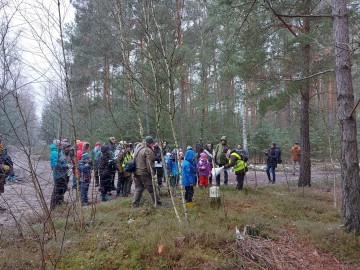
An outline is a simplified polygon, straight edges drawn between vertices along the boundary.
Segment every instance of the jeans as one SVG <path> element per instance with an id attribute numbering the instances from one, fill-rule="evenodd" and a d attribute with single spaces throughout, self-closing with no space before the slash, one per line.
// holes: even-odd
<path id="1" fill-rule="evenodd" d="M 73 174 L 72 177 L 72 186 L 73 188 L 77 186 L 76 176 Z"/>
<path id="2" fill-rule="evenodd" d="M 269 182 L 275 183 L 275 171 L 276 167 L 274 166 L 270 166 L 268 165 L 266 169 L 266 171 L 268 178 Z M 272 175 L 272 179 L 271 181 L 270 173 L 270 171 Z"/>
<path id="3" fill-rule="evenodd" d="M 80 183 L 81 199 L 82 203 L 88 203 L 88 191 L 90 183 L 88 182 L 81 181 Z"/>
<path id="4" fill-rule="evenodd" d="M 228 174 L 227 170 L 224 170 L 224 184 L 227 185 L 228 183 Z M 219 173 L 216 177 L 216 185 L 219 186 L 220 186 L 220 175 Z M 220 167 L 225 165 L 219 165 Z"/>

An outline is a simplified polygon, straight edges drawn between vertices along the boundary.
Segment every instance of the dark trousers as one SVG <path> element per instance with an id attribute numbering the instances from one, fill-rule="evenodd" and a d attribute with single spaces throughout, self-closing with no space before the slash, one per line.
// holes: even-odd
<path id="1" fill-rule="evenodd" d="M 88 203 L 88 192 L 90 183 L 88 182 L 81 181 L 80 184 L 81 199 L 82 203 Z"/>
<path id="2" fill-rule="evenodd" d="M 194 193 L 194 187 L 192 186 L 185 186 L 185 201 L 188 202 L 192 202 L 192 200 Z"/>
<path id="3" fill-rule="evenodd" d="M 156 172 L 157 180 L 159 186 L 162 186 L 163 180 L 164 172 L 163 168 L 156 168 Z"/>
<path id="4" fill-rule="evenodd" d="M 101 187 L 100 188 L 101 196 L 104 197 L 109 192 L 111 192 L 113 186 L 112 179 L 113 178 L 106 178 L 104 179 L 100 178 L 100 183 Z"/>
<path id="5" fill-rule="evenodd" d="M 136 175 L 138 176 L 134 176 L 135 190 L 135 191 L 132 203 L 134 207 L 138 207 L 140 204 L 141 199 L 143 191 L 146 189 L 149 193 L 153 201 L 154 204 L 156 199 L 158 205 L 160 205 L 161 204 L 160 199 L 158 195 L 154 190 L 153 188 L 151 176 L 142 176 Z"/>
<path id="6" fill-rule="evenodd" d="M 53 192 L 52 192 L 50 204 L 50 210 L 54 210 L 57 205 L 59 205 L 64 202 L 64 195 L 67 190 L 68 182 L 69 182 L 69 178 L 68 176 L 64 176 L 64 177 L 56 179 L 55 178 L 54 185 Z"/>
<path id="7" fill-rule="evenodd" d="M 170 180 L 170 184 L 172 188 L 173 187 L 174 188 L 178 186 L 179 180 L 179 174 L 175 175 L 172 175 Z"/>
<path id="8" fill-rule="evenodd" d="M 118 178 L 116 191 L 117 195 L 124 194 L 124 180 L 123 173 L 119 172 L 118 173 Z"/>
<path id="9" fill-rule="evenodd" d="M 99 181 L 100 183 L 99 178 L 98 169 L 96 165 L 94 165 L 94 180 L 96 188 L 98 185 L 99 187 Z"/>
<path id="10" fill-rule="evenodd" d="M 237 185 L 236 188 L 238 190 L 242 190 L 243 188 L 245 174 L 245 170 L 243 170 L 237 173 L 236 174 Z"/>
<path id="11" fill-rule="evenodd" d="M 273 166 L 269 166 L 269 164 L 266 169 L 266 171 L 268 178 L 269 182 L 275 183 L 275 168 L 277 167 Z M 272 178 L 271 180 L 270 173 L 272 174 Z"/>
<path id="12" fill-rule="evenodd" d="M 131 194 L 131 190 L 132 182 L 133 182 L 132 175 L 130 175 L 126 177 L 123 177 L 123 195 L 126 196 L 130 195 Z"/>
<path id="13" fill-rule="evenodd" d="M 227 185 L 228 183 L 228 174 L 227 170 L 224 170 L 224 184 Z M 220 175 L 219 173 L 216 177 L 216 185 L 219 186 L 220 186 Z M 220 164 L 219 166 L 222 167 L 220 166 L 225 166 Z"/>

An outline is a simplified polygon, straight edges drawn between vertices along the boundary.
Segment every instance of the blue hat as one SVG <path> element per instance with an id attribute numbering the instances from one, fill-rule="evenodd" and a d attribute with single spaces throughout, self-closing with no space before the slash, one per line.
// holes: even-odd
<path id="1" fill-rule="evenodd" d="M 82 160 L 89 159 L 90 159 L 90 155 L 87 153 L 83 153 L 82 156 Z"/>

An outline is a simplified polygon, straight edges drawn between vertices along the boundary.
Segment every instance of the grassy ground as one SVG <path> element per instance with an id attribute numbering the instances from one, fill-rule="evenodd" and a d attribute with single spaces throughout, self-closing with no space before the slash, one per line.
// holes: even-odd
<path id="1" fill-rule="evenodd" d="M 261 186 L 256 189 L 246 189 L 240 192 L 231 187 L 221 187 L 222 203 L 219 209 L 210 208 L 210 202 L 208 190 L 195 189 L 194 206 L 188 210 L 188 221 L 185 220 L 179 194 L 176 198 L 182 222 L 178 221 L 171 206 L 154 209 L 150 204 L 148 195 L 144 194 L 144 203 L 139 209 L 130 208 L 131 198 L 121 198 L 97 205 L 95 221 L 83 230 L 78 230 L 74 219 L 65 217 L 65 207 L 58 210 L 56 224 L 59 231 L 57 241 L 45 239 L 44 254 L 49 269 L 80 269 L 360 269 L 360 238 L 352 234 L 345 233 L 341 228 L 341 215 L 338 207 L 334 210 L 332 194 L 327 185 L 314 183 L 312 188 L 301 189 L 283 184 Z M 40 269 L 39 261 L 42 226 L 34 224 L 28 237 L 18 240 L 3 237 L 2 248 L 0 255 L 0 269 Z M 243 240 L 237 240 L 235 232 L 236 227 L 242 232 L 247 231 Z M 90 219 L 90 207 L 86 213 L 85 221 Z M 61 244 L 63 247 L 61 256 L 59 252 Z M 35 237 L 35 232 L 39 232 L 39 237 Z"/>

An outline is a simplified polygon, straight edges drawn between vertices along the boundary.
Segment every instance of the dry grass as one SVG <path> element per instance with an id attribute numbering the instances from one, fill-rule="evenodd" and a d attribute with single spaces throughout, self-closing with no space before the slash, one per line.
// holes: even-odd
<path id="1" fill-rule="evenodd" d="M 194 199 L 195 208 L 189 209 L 189 219 L 187 223 L 182 213 L 183 221 L 180 225 L 171 207 L 154 209 L 149 202 L 149 197 L 145 195 L 145 203 L 138 209 L 130 208 L 131 198 L 122 198 L 99 204 L 95 222 L 84 230 L 79 232 L 71 223 L 65 236 L 63 253 L 58 258 L 60 241 L 46 241 L 44 246 L 49 269 L 53 269 L 55 264 L 58 269 L 356 269 L 360 267 L 360 259 L 357 254 L 360 249 L 359 237 L 343 232 L 340 227 L 341 219 L 339 209 L 333 209 L 332 194 L 324 183 L 305 190 L 278 184 L 260 187 L 256 189 L 248 189 L 238 192 L 232 187 L 222 187 L 222 206 L 218 209 L 209 208 L 210 202 L 207 191 L 196 189 Z M 0 254 L 0 269 L 37 269 L 33 263 L 33 258 L 39 258 L 39 245 L 33 244 L 29 253 L 29 245 L 17 245 L 7 241 Z M 249 228 L 243 240 L 237 240 L 235 233 L 235 226 L 242 231 L 245 226 Z M 27 252 L 29 256 L 19 263 L 10 258 L 10 254 L 20 254 Z M 57 228 L 64 228 L 64 219 L 57 219 Z M 180 197 L 177 195 L 178 208 L 181 214 Z"/>

